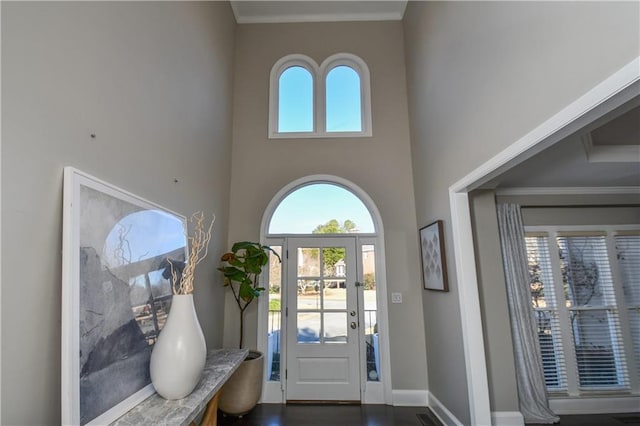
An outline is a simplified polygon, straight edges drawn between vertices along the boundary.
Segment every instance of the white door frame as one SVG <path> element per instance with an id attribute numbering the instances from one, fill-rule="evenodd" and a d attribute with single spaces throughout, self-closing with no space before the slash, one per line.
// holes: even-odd
<path id="1" fill-rule="evenodd" d="M 357 248 L 358 256 L 362 244 L 375 244 L 376 283 L 377 295 L 377 319 L 380 336 L 379 346 L 381 378 L 380 382 L 366 381 L 366 375 L 361 374 L 362 402 L 366 404 L 392 404 L 389 334 L 385 259 L 384 230 L 381 216 L 374 202 L 366 192 L 350 181 L 333 175 L 310 175 L 296 180 L 288 184 L 275 194 L 263 214 L 261 225 L 261 240 L 263 244 L 283 245 L 288 237 L 296 238 L 305 236 L 300 234 L 286 235 L 268 235 L 268 229 L 271 218 L 279 204 L 291 193 L 304 186 L 319 183 L 327 183 L 343 187 L 352 193 L 362 201 L 370 213 L 376 230 L 375 234 L 357 234 Z M 260 297 L 258 301 L 257 349 L 266 353 L 268 344 L 267 340 L 268 324 L 266 320 L 268 315 L 268 301 L 266 297 Z M 267 382 L 265 372 L 261 402 L 270 403 L 283 403 L 285 399 L 284 386 L 285 382 Z M 281 348 L 286 348 L 286 332 L 281 337 Z M 286 292 L 282 292 L 282 306 L 286 306 Z M 286 365 L 286 359 L 281 359 L 281 365 Z"/>
<path id="2" fill-rule="evenodd" d="M 554 144 L 640 94 L 640 56 L 593 88 L 543 123 L 454 184 L 449 189 L 449 194 L 456 269 L 468 391 L 470 418 L 472 424 L 491 424 L 489 393 L 478 289 L 468 193 L 489 180 Z"/>
<path id="3" fill-rule="evenodd" d="M 286 351 L 285 362 L 280 368 L 285 368 L 286 392 L 286 401 L 296 400 L 301 401 L 318 400 L 361 401 L 363 388 L 361 377 L 366 358 L 361 350 L 364 333 L 364 322 L 363 311 L 359 305 L 361 288 L 355 286 L 359 279 L 358 264 L 362 264 L 357 247 L 357 238 L 355 234 L 332 235 L 320 234 L 311 237 L 303 236 L 287 238 L 286 286 L 287 298 L 285 319 L 287 348 L 281 348 L 281 354 Z M 347 341 L 343 343 L 327 344 L 300 344 L 297 340 L 296 316 L 299 311 L 296 303 L 298 292 L 297 285 L 299 260 L 297 248 L 345 247 L 346 255 L 345 307 L 338 310 L 344 311 Z M 333 364 L 333 369 L 326 369 L 326 361 L 349 360 L 345 370 L 347 377 L 343 376 L 330 383 L 318 383 L 319 376 L 313 379 L 316 383 L 311 385 L 299 377 L 300 371 L 313 371 L 296 368 L 295 358 L 310 361 L 329 375 L 340 370 L 335 368 L 340 364 Z M 351 322 L 358 324 L 356 328 L 346 327 Z M 330 312 L 332 309 L 324 305 L 322 309 Z M 319 271 L 317 275 L 324 277 L 325 274 Z M 346 314 L 350 311 L 353 316 Z"/>

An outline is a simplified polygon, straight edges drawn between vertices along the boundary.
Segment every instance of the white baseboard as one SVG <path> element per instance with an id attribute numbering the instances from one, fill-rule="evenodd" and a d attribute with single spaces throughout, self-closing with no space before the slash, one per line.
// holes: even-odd
<path id="1" fill-rule="evenodd" d="M 519 411 L 503 411 L 499 412 L 491 412 L 491 418 L 493 426 L 524 426 L 524 419 L 522 415 Z"/>
<path id="2" fill-rule="evenodd" d="M 424 390 L 400 390 L 396 389 L 392 391 L 392 406 L 411 406 L 428 407 L 428 391 Z"/>
<path id="3" fill-rule="evenodd" d="M 549 398 L 549 405 L 552 411 L 558 415 L 577 414 L 600 414 L 613 413 L 636 412 L 640 412 L 640 396 L 610 397 L 603 396 L 599 397 L 561 398 Z"/>
<path id="4" fill-rule="evenodd" d="M 430 392 L 427 391 L 428 395 L 428 399 L 429 407 L 432 411 L 439 419 L 444 425 L 464 426 L 439 400 Z"/>

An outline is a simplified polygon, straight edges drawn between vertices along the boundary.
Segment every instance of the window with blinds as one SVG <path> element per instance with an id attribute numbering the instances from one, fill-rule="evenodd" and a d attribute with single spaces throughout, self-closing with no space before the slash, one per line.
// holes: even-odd
<path id="1" fill-rule="evenodd" d="M 526 240 L 529 274 L 530 272 L 530 285 L 531 298 L 537 322 L 537 330 L 541 353 L 546 385 L 549 390 L 556 391 L 567 391 L 566 374 L 563 349 L 561 345 L 560 334 L 560 324 L 558 318 L 558 306 L 554 292 L 553 277 L 547 236 L 528 236 Z"/>
<path id="2" fill-rule="evenodd" d="M 629 326 L 635 357 L 635 362 L 636 366 L 635 371 L 636 375 L 640 377 L 640 235 L 615 235 L 615 241 L 616 257 L 619 265 L 620 275 L 622 283 L 625 306 L 627 313 Z"/>
<path id="3" fill-rule="evenodd" d="M 629 392 L 640 374 L 640 317 L 640 233 L 598 232 L 593 231 L 565 232 L 551 229 L 545 232 L 527 233 L 526 242 L 530 280 L 531 299 L 538 323 L 538 334 L 547 389 L 551 392 L 578 394 L 591 391 L 612 391 Z"/>

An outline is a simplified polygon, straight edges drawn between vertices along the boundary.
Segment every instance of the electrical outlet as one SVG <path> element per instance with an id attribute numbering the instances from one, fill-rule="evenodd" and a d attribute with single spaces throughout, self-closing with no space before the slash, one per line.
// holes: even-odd
<path id="1" fill-rule="evenodd" d="M 402 293 L 392 293 L 391 298 L 392 303 L 402 303 Z"/>

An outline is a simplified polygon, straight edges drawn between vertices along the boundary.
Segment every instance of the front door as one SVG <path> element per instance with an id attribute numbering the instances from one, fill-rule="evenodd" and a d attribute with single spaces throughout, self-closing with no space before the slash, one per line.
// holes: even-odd
<path id="1" fill-rule="evenodd" d="M 356 260 L 355 237 L 329 237 L 311 238 L 289 238 L 288 243 L 289 258 L 287 276 L 287 315 L 286 400 L 291 401 L 360 401 L 359 329 L 356 280 Z"/>

